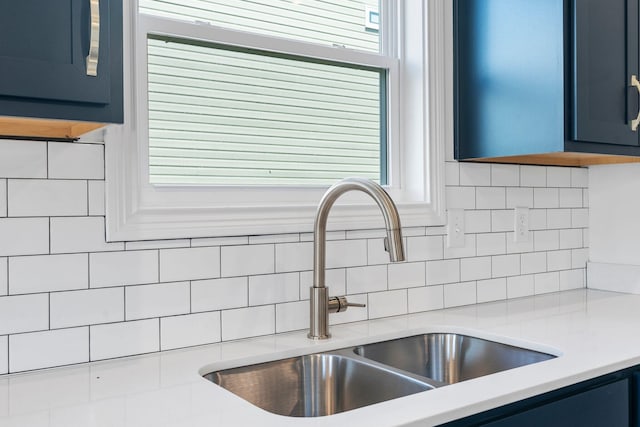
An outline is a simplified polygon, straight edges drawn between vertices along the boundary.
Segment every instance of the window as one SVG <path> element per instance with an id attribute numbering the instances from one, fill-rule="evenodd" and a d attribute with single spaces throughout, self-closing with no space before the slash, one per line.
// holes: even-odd
<path id="1" fill-rule="evenodd" d="M 451 43 L 449 20 L 443 18 L 451 9 L 445 0 L 420 1 L 362 0 L 141 0 L 125 2 L 125 69 L 125 125 L 107 129 L 107 228 L 109 240 L 173 238 L 311 231 L 316 203 L 329 185 L 345 176 L 362 176 L 381 183 L 398 203 L 404 225 L 430 225 L 442 222 L 443 142 L 451 139 L 445 112 L 450 104 L 450 60 L 445 43 Z M 350 194 L 332 216 L 330 228 L 376 228 L 383 223 L 368 199 Z"/>

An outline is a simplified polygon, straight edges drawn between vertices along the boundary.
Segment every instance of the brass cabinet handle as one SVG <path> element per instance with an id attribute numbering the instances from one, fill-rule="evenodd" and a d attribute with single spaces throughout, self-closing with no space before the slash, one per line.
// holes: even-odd
<path id="1" fill-rule="evenodd" d="M 637 115 L 636 118 L 631 120 L 630 122 L 631 130 L 635 132 L 640 124 L 640 107 Z M 631 76 L 631 81 L 630 85 L 636 88 L 638 92 L 638 93 L 640 97 L 640 82 L 635 74 Z"/>
<path id="2" fill-rule="evenodd" d="M 91 17 L 90 26 L 90 43 L 88 56 L 86 58 L 86 73 L 90 76 L 97 76 L 97 71 L 99 55 L 100 22 L 100 0 L 90 0 L 90 13 Z"/>

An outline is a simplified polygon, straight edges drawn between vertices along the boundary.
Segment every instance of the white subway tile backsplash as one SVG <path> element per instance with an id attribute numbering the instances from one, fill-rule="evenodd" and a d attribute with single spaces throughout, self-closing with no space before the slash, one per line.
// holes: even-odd
<path id="1" fill-rule="evenodd" d="M 543 230 L 547 229 L 547 209 L 533 209 L 529 211 L 530 218 L 529 216 L 529 226 L 530 230 Z"/>
<path id="2" fill-rule="evenodd" d="M 98 252 L 105 251 L 120 251 L 124 250 L 124 243 L 120 242 L 114 243 L 107 243 L 105 240 L 105 217 L 60 217 L 51 219 L 50 223 L 51 253 L 57 253 Z"/>
<path id="3" fill-rule="evenodd" d="M 0 337 L 0 375 L 8 373 L 8 336 Z"/>
<path id="4" fill-rule="evenodd" d="M 124 309 L 125 305 L 124 288 L 104 288 L 96 289 L 62 292 L 55 292 L 50 295 L 50 325 L 53 329 L 124 321 Z"/>
<path id="5" fill-rule="evenodd" d="M 9 258 L 9 294 L 18 294 L 83 289 L 88 288 L 88 254 L 25 256 Z"/>
<path id="6" fill-rule="evenodd" d="M 579 208 L 583 207 L 583 190 L 579 188 L 561 188 L 559 191 L 559 206 L 566 208 Z"/>
<path id="7" fill-rule="evenodd" d="M 299 273 L 285 273 L 279 274 L 253 276 L 249 276 L 249 306 L 280 303 L 298 300 L 300 295 L 300 286 Z"/>
<path id="8" fill-rule="evenodd" d="M 534 273 L 538 273 L 547 271 L 547 259 L 546 252 L 535 252 L 531 253 L 525 253 L 521 255 L 521 274 L 525 275 Z"/>
<path id="9" fill-rule="evenodd" d="M 447 185 L 452 186 L 458 186 L 460 183 L 460 179 L 459 164 L 456 162 L 445 162 L 445 181 Z"/>
<path id="10" fill-rule="evenodd" d="M 464 258 L 476 256 L 476 249 L 477 245 L 476 238 L 476 234 L 465 234 L 464 245 L 463 247 L 447 247 L 445 242 L 444 249 L 444 259 L 459 258 Z"/>
<path id="11" fill-rule="evenodd" d="M 575 269 L 573 270 L 567 270 L 559 272 L 560 290 L 566 290 L 584 288 L 586 284 L 585 281 L 585 269 Z"/>
<path id="12" fill-rule="evenodd" d="M 200 280 L 191 282 L 191 308 L 192 312 L 198 312 L 211 311 L 243 307 L 248 305 L 248 277 L 237 277 L 224 279 Z"/>
<path id="13" fill-rule="evenodd" d="M 501 232 L 514 231 L 514 224 L 515 218 L 514 209 L 508 210 L 495 210 L 491 211 L 491 224 L 492 222 L 491 231 L 494 232 Z"/>
<path id="14" fill-rule="evenodd" d="M 547 208 L 556 208 L 560 207 L 559 194 L 559 189 L 555 188 L 534 188 L 534 208 L 538 209 Z"/>
<path id="15" fill-rule="evenodd" d="M 380 239 L 384 238 L 387 234 L 385 229 L 379 228 L 374 229 L 354 230 L 350 230 L 346 231 L 346 240 L 361 239 Z M 424 233 L 420 234 L 424 236 Z M 402 233 L 404 234 L 405 229 Z"/>
<path id="16" fill-rule="evenodd" d="M 13 256 L 39 254 L 44 254 L 49 253 L 49 218 L 0 218 L 0 256 Z"/>
<path id="17" fill-rule="evenodd" d="M 380 266 L 371 266 L 350 268 L 346 270 L 346 276 L 347 294 L 355 294 L 387 290 L 387 265 L 382 265 Z"/>
<path id="18" fill-rule="evenodd" d="M 520 275 L 522 276 L 507 277 L 507 298 L 517 298 L 534 295 L 535 290 L 534 277 L 533 275 Z"/>
<path id="19" fill-rule="evenodd" d="M 369 303 L 368 308 L 369 314 L 369 318 L 378 318 L 399 315 L 408 313 L 407 306 L 408 302 L 406 289 L 395 290 L 382 292 L 375 292 L 370 294 L 368 299 Z"/>
<path id="20" fill-rule="evenodd" d="M 342 240 L 346 239 L 346 231 L 332 231 L 326 231 L 326 241 L 338 240 Z M 314 234 L 311 232 L 307 233 L 300 233 L 300 242 L 312 242 L 314 239 Z"/>
<path id="21" fill-rule="evenodd" d="M 426 276 L 427 286 L 442 284 L 452 283 L 460 281 L 460 260 L 456 259 L 451 260 L 433 261 L 428 261 L 426 264 Z"/>
<path id="22" fill-rule="evenodd" d="M 467 234 L 472 233 L 480 233 L 491 232 L 491 211 L 487 210 L 464 210 L 465 220 L 465 230 Z"/>
<path id="23" fill-rule="evenodd" d="M 543 230 L 539 231 L 533 231 L 534 247 L 535 251 L 544 251 L 555 250 L 560 249 L 560 230 Z"/>
<path id="24" fill-rule="evenodd" d="M 496 255 L 506 254 L 506 233 L 488 233 L 486 234 L 479 234 L 476 236 L 477 242 L 477 256 Z"/>
<path id="25" fill-rule="evenodd" d="M 512 209 L 516 207 L 526 207 L 533 208 L 534 198 L 534 193 L 532 188 L 515 187 L 513 188 L 506 188 L 506 209 Z"/>
<path id="26" fill-rule="evenodd" d="M 7 180 L 5 179 L 0 179 L 0 217 L 6 217 L 7 215 Z"/>
<path id="27" fill-rule="evenodd" d="M 329 296 L 341 296 L 346 294 L 346 269 L 327 269 L 325 272 L 325 284 L 329 289 Z M 300 299 L 308 301 L 310 292 L 309 288 L 313 285 L 313 271 L 300 272 Z"/>
<path id="28" fill-rule="evenodd" d="M 491 164 L 491 185 L 494 186 L 515 187 L 519 186 L 520 180 L 520 170 L 518 165 L 500 164 Z"/>
<path id="29" fill-rule="evenodd" d="M 312 284 L 313 234 L 302 233 L 106 243 L 105 236 L 104 148 L 103 144 L 49 142 L 28 142 L 0 141 L 0 375 L 8 371 L 9 340 L 21 336 L 33 340 L 33 346 L 55 346 L 70 331 L 85 330 L 85 339 L 71 338 L 85 354 L 81 361 L 97 360 L 308 328 L 309 288 Z M 367 303 L 367 309 L 355 308 L 329 317 L 334 324 L 521 296 L 585 286 L 585 265 L 588 255 L 588 169 L 490 164 L 473 164 L 450 161 L 445 164 L 447 207 L 465 209 L 465 246 L 460 248 L 446 248 L 446 226 L 403 228 L 408 262 L 390 263 L 383 246 L 383 228 L 328 232 L 326 283 L 332 296 L 349 294 L 349 301 Z M 20 370 L 78 362 L 61 349 L 49 358 L 44 350 L 14 368 Z M 531 235 L 528 242 L 513 242 L 513 207 L 529 206 Z M 9 292 L 38 293 L 3 296 Z"/>
<path id="30" fill-rule="evenodd" d="M 583 242 L 582 240 L 583 234 L 581 229 L 570 229 L 566 230 L 559 230 L 559 249 L 574 249 L 583 247 Z"/>
<path id="31" fill-rule="evenodd" d="M 181 314 L 185 314 L 190 312 L 190 287 L 188 282 L 177 282 L 173 283 L 164 283 L 148 285 L 129 286 L 125 288 L 125 320 L 132 320 Z"/>
<path id="32" fill-rule="evenodd" d="M 313 242 L 303 242 L 299 243 L 288 243 L 275 245 L 275 269 L 276 273 L 308 270 L 313 268 Z"/>
<path id="33" fill-rule="evenodd" d="M 476 209 L 506 209 L 506 189 L 501 187 L 476 187 Z"/>
<path id="34" fill-rule="evenodd" d="M 0 296 L 8 295 L 8 258 L 4 257 L 0 257 Z"/>
<path id="35" fill-rule="evenodd" d="M 576 269 L 577 268 L 586 268 L 586 264 L 588 260 L 588 248 L 582 248 L 578 249 L 572 249 L 572 268 Z"/>
<path id="36" fill-rule="evenodd" d="M 426 266 L 425 262 L 406 262 L 404 263 L 392 263 L 388 265 L 388 288 L 391 289 L 410 288 L 420 286 L 425 286 L 426 282 Z"/>
<path id="37" fill-rule="evenodd" d="M 465 305 L 475 304 L 477 296 L 476 282 L 463 282 L 459 283 L 455 283 L 444 285 L 444 307 L 446 308 Z"/>
<path id="38" fill-rule="evenodd" d="M 229 310 L 222 311 L 222 340 L 225 341 L 270 334 L 275 333 L 275 305 L 264 305 L 266 306 L 253 307 Z"/>
<path id="39" fill-rule="evenodd" d="M 91 339 L 90 354 L 90 360 L 93 361 L 125 356 L 155 352 L 160 350 L 159 336 L 160 332 L 159 325 L 159 319 L 149 319 L 145 320 L 90 326 L 90 335 Z"/>
<path id="40" fill-rule="evenodd" d="M 506 255 L 494 256 L 491 258 L 492 264 L 492 277 L 494 278 L 510 276 L 515 276 L 520 274 L 521 260 L 521 256 L 517 254 L 512 254 L 510 255 Z"/>
<path id="41" fill-rule="evenodd" d="M 575 187 L 584 188 L 588 187 L 588 168 L 571 168 L 571 187 Z"/>
<path id="42" fill-rule="evenodd" d="M 104 179 L 104 144 L 96 144 L 48 142 L 48 156 L 49 178 L 64 179 L 95 179 L 100 180 Z"/>
<path id="43" fill-rule="evenodd" d="M 443 236 L 422 236 L 418 237 L 411 237 L 407 238 L 406 256 L 408 261 L 418 261 L 442 259 L 444 254 L 443 251 Z"/>
<path id="44" fill-rule="evenodd" d="M 583 203 L 582 207 L 586 208 L 589 207 L 589 192 L 588 187 L 587 189 L 583 189 L 583 193 L 582 197 L 583 199 Z"/>
<path id="45" fill-rule="evenodd" d="M 0 177 L 7 178 L 47 178 L 47 143 L 43 141 L 28 141 L 0 140 Z"/>
<path id="46" fill-rule="evenodd" d="M 492 262 L 491 257 L 476 257 L 472 258 L 465 258 L 460 260 L 460 268 L 461 273 L 460 281 L 466 282 L 481 279 L 487 279 L 492 277 Z"/>
<path id="47" fill-rule="evenodd" d="M 296 301 L 276 305 L 276 333 L 305 329 L 309 328 L 310 317 L 309 314 L 309 301 Z"/>
<path id="48" fill-rule="evenodd" d="M 445 192 L 447 203 L 447 209 L 476 209 L 476 192 L 475 187 L 446 187 Z"/>
<path id="49" fill-rule="evenodd" d="M 256 244 L 264 244 L 287 243 L 298 242 L 300 239 L 299 234 L 273 234 L 271 235 L 257 235 L 249 236 L 249 244 L 253 245 Z"/>
<path id="50" fill-rule="evenodd" d="M 9 372 L 18 372 L 56 366 L 87 362 L 89 361 L 89 327 L 75 328 L 13 335 L 9 336 Z"/>
<path id="51" fill-rule="evenodd" d="M 534 245 L 533 234 L 531 233 L 528 235 L 530 236 L 528 240 L 523 242 L 515 242 L 515 233 L 511 232 L 512 233 L 506 233 L 506 238 L 507 254 L 513 254 L 531 252 L 534 250 Z"/>
<path id="52" fill-rule="evenodd" d="M 99 253 L 92 253 L 89 258 L 90 266 L 90 287 L 94 288 L 99 287 L 103 287 L 155 283 L 159 281 L 158 262 L 158 251 L 154 250 L 147 250 L 145 251 L 109 252 Z"/>
<path id="53" fill-rule="evenodd" d="M 221 316 L 219 311 L 193 314 L 178 316 L 165 317 L 160 319 L 160 350 L 166 350 L 213 343 L 221 341 Z"/>
<path id="54" fill-rule="evenodd" d="M 258 274 L 267 274 L 275 272 L 275 252 L 274 245 L 243 245 L 241 246 L 233 246 L 221 247 L 221 273 L 222 277 L 240 276 Z"/>
<path id="55" fill-rule="evenodd" d="M 444 307 L 444 285 L 438 285 L 436 286 L 430 286 L 408 289 L 408 312 L 411 313 L 434 310 L 440 309 Z"/>
<path id="56" fill-rule="evenodd" d="M 374 239 L 367 239 L 367 265 L 388 264 L 390 261 L 389 254 L 384 248 L 384 238 L 378 238 Z M 407 237 L 403 241 L 406 246 L 407 244 Z"/>
<path id="57" fill-rule="evenodd" d="M 559 251 L 553 251 L 547 252 L 547 271 L 555 271 L 571 269 L 571 250 L 561 250 Z"/>
<path id="58" fill-rule="evenodd" d="M 355 266 L 363 266 L 367 264 L 367 240 L 344 240 L 340 241 L 328 241 L 326 247 L 326 264 L 327 268 L 339 268 Z"/>
<path id="59" fill-rule="evenodd" d="M 571 228 L 571 209 L 547 209 L 547 228 L 554 229 Z"/>
<path id="60" fill-rule="evenodd" d="M 439 229 L 444 229 L 444 227 L 403 227 L 402 232 L 404 237 L 411 237 L 427 235 L 427 230 L 432 231 L 430 232 L 436 231 Z M 444 230 L 443 233 L 436 233 L 439 234 L 444 234 Z"/>
<path id="61" fill-rule="evenodd" d="M 49 295 L 44 293 L 30 295 L 10 296 L 0 297 L 0 335 L 4 335 L 11 334 L 49 329 Z"/>
<path id="62" fill-rule="evenodd" d="M 497 279 L 481 280 L 477 281 L 477 302 L 479 303 L 493 301 L 503 300 L 507 298 L 507 278 L 495 278 Z"/>
<path id="63" fill-rule="evenodd" d="M 220 276 L 220 247 L 203 247 L 201 248 L 165 249 L 159 250 L 160 258 L 160 281 L 169 281 L 192 280 L 216 278 Z"/>
<path id="64" fill-rule="evenodd" d="M 191 247 L 200 247 L 223 246 L 228 246 L 247 245 L 249 241 L 248 236 L 233 236 L 229 237 L 203 238 L 197 238 L 191 239 Z"/>
<path id="65" fill-rule="evenodd" d="M 556 292 L 560 290 L 559 277 L 559 272 L 550 272 L 548 273 L 540 273 L 534 275 L 534 281 L 535 293 L 536 295 L 545 293 Z"/>
<path id="66" fill-rule="evenodd" d="M 520 185 L 523 187 L 546 187 L 546 168 L 534 166 L 522 165 L 520 168 Z"/>
<path id="67" fill-rule="evenodd" d="M 427 236 L 443 236 L 447 234 L 446 227 L 447 226 L 433 226 L 435 227 L 431 227 L 425 228 L 425 233 L 419 233 L 408 235 L 409 234 L 404 234 L 405 237 L 414 237 L 426 235 Z"/>
<path id="68" fill-rule="evenodd" d="M 571 209 L 571 228 L 587 228 L 589 225 L 589 208 L 578 208 L 576 209 Z"/>
<path id="69" fill-rule="evenodd" d="M 88 214 L 87 182 L 75 180 L 50 180 L 28 179 L 9 179 L 8 184 L 8 213 L 9 217 L 40 216 L 80 216 Z"/>
<path id="70" fill-rule="evenodd" d="M 129 251 L 136 250 L 166 249 L 185 248 L 190 247 L 190 239 L 173 239 L 171 240 L 154 240 L 144 241 L 124 242 L 125 250 Z"/>
<path id="71" fill-rule="evenodd" d="M 491 164 L 469 163 L 459 163 L 460 181 L 460 186 L 491 186 Z"/>
<path id="72" fill-rule="evenodd" d="M 571 187 L 571 169 L 564 167 L 547 167 L 547 187 Z"/>
<path id="73" fill-rule="evenodd" d="M 88 181 L 88 214 L 94 216 L 105 216 L 105 185 L 104 181 Z"/>

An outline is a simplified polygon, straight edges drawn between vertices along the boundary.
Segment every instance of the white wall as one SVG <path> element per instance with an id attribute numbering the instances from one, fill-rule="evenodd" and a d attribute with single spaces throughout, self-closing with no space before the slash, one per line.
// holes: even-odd
<path id="1" fill-rule="evenodd" d="M 308 322 L 308 288 L 311 284 L 312 236 L 308 233 L 280 235 L 105 243 L 104 220 L 104 145 L 99 143 L 71 143 L 0 140 L 0 374 L 132 355 L 307 328 Z M 466 247 L 455 249 L 445 248 L 445 227 L 418 227 L 405 229 L 408 263 L 390 264 L 381 246 L 384 234 L 381 230 L 331 232 L 328 247 L 328 283 L 332 294 L 348 294 L 353 301 L 368 303 L 367 309 L 355 309 L 331 316 L 332 322 L 348 322 L 584 287 L 589 228 L 587 169 L 447 162 L 446 167 L 446 192 L 448 207 L 466 209 Z M 527 243 L 513 243 L 513 207 L 530 206 L 532 237 Z"/>
<path id="2" fill-rule="evenodd" d="M 593 166 L 589 168 L 590 234 L 591 234 L 590 259 L 593 262 L 636 265 L 640 266 L 640 164 L 614 165 Z"/>

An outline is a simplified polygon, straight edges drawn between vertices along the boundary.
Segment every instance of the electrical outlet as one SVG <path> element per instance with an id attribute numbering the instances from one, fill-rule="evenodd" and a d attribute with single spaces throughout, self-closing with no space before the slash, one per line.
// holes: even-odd
<path id="1" fill-rule="evenodd" d="M 525 207 L 516 207 L 515 209 L 514 240 L 516 243 L 529 241 L 530 237 L 529 224 L 529 208 Z"/>
<path id="2" fill-rule="evenodd" d="M 465 247 L 465 234 L 464 213 L 464 209 L 448 209 L 447 236 L 447 247 L 450 248 Z"/>

